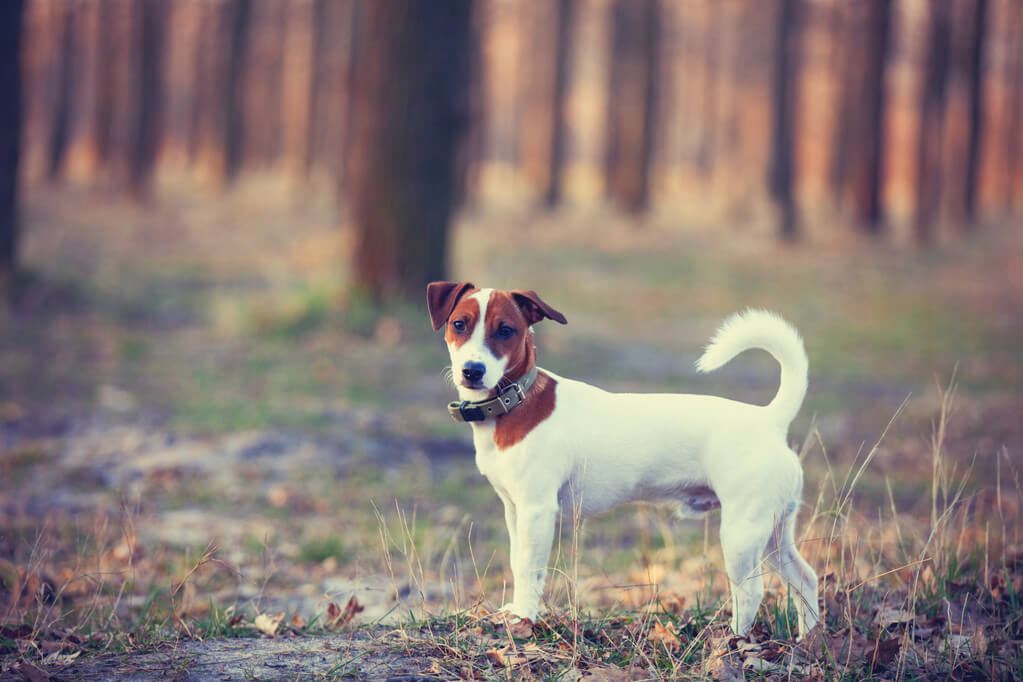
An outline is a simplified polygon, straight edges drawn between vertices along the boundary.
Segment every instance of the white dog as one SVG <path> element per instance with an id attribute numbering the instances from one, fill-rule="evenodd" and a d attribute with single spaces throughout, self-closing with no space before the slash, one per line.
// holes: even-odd
<path id="1" fill-rule="evenodd" d="M 537 618 L 558 512 L 595 514 L 634 500 L 672 501 L 684 515 L 699 515 L 721 507 L 720 537 L 731 590 L 732 630 L 741 637 L 749 633 L 763 596 L 762 559 L 778 571 L 791 588 L 798 603 L 800 639 L 818 623 L 817 576 L 795 547 L 794 526 L 802 492 L 802 472 L 797 457 L 786 443 L 787 428 L 801 406 L 807 387 L 807 356 L 797 331 L 772 313 L 752 310 L 726 319 L 696 366 L 704 372 L 716 369 L 744 350 L 761 347 L 781 364 L 780 388 L 775 398 L 763 407 L 712 396 L 677 394 L 616 394 L 537 368 L 532 325 L 545 318 L 565 324 L 567 319 L 532 292 L 479 289 L 469 283 L 433 282 L 427 288 L 428 305 L 434 329 L 443 327 L 460 401 L 448 406 L 454 419 L 471 422 L 478 467 L 502 499 L 511 545 L 510 556 L 514 582 L 513 601 L 502 608 L 515 617 Z"/>

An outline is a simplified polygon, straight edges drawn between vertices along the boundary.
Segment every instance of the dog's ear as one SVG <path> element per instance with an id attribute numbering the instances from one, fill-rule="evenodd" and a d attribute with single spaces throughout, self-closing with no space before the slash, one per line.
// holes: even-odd
<path id="1" fill-rule="evenodd" d="M 434 330 L 438 330 L 444 325 L 458 301 L 469 291 L 475 288 L 472 283 L 464 282 L 460 283 L 446 282 L 433 282 L 427 285 L 427 301 L 432 323 Z"/>
<path id="2" fill-rule="evenodd" d="M 562 324 L 567 324 L 567 320 L 563 314 L 556 310 L 545 302 L 532 290 L 510 292 L 513 298 L 527 319 L 528 324 L 532 325 L 545 318 L 551 319 Z"/>

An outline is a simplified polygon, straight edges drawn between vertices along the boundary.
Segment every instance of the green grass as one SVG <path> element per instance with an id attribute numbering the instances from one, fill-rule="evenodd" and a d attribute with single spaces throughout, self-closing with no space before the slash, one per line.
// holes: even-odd
<path id="1" fill-rule="evenodd" d="M 345 546 L 341 538 L 334 536 L 327 536 L 307 540 L 302 543 L 297 557 L 298 561 L 306 563 L 319 563 L 333 557 L 339 564 L 344 564 L 352 558 L 352 553 Z"/>

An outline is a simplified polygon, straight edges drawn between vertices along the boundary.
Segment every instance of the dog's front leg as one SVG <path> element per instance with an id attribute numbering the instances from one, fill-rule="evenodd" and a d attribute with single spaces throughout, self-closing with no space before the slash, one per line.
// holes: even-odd
<path id="1" fill-rule="evenodd" d="M 535 620 L 537 616 L 546 578 L 547 564 L 550 555 L 556 523 L 558 508 L 555 500 L 548 504 L 531 503 L 515 507 L 518 549 L 513 559 L 514 597 L 510 610 L 514 615 Z"/>
<path id="2" fill-rule="evenodd" d="M 519 548 L 517 525 L 517 517 L 514 504 L 507 495 L 498 490 L 498 495 L 503 503 L 505 519 L 509 537 L 510 549 L 509 561 L 513 572 L 513 580 L 515 576 L 514 572 L 520 555 Z M 509 602 L 502 606 L 502 610 L 511 612 L 514 608 L 514 602 Z"/>

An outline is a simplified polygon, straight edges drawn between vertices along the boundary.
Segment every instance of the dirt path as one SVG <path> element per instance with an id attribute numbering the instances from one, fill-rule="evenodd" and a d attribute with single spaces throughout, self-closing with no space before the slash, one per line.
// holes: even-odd
<path id="1" fill-rule="evenodd" d="M 138 680 L 168 679 L 197 681 L 338 678 L 346 677 L 402 680 L 439 679 L 437 675 L 426 672 L 431 663 L 426 657 L 376 644 L 374 631 L 362 630 L 346 634 L 271 639 L 261 638 L 240 638 L 200 641 L 187 641 L 163 646 L 153 651 L 97 655 L 60 665 L 59 659 L 46 669 L 22 667 L 1 679 L 34 679 L 32 675 L 48 675 L 50 679 L 98 682 L 126 682 Z"/>

